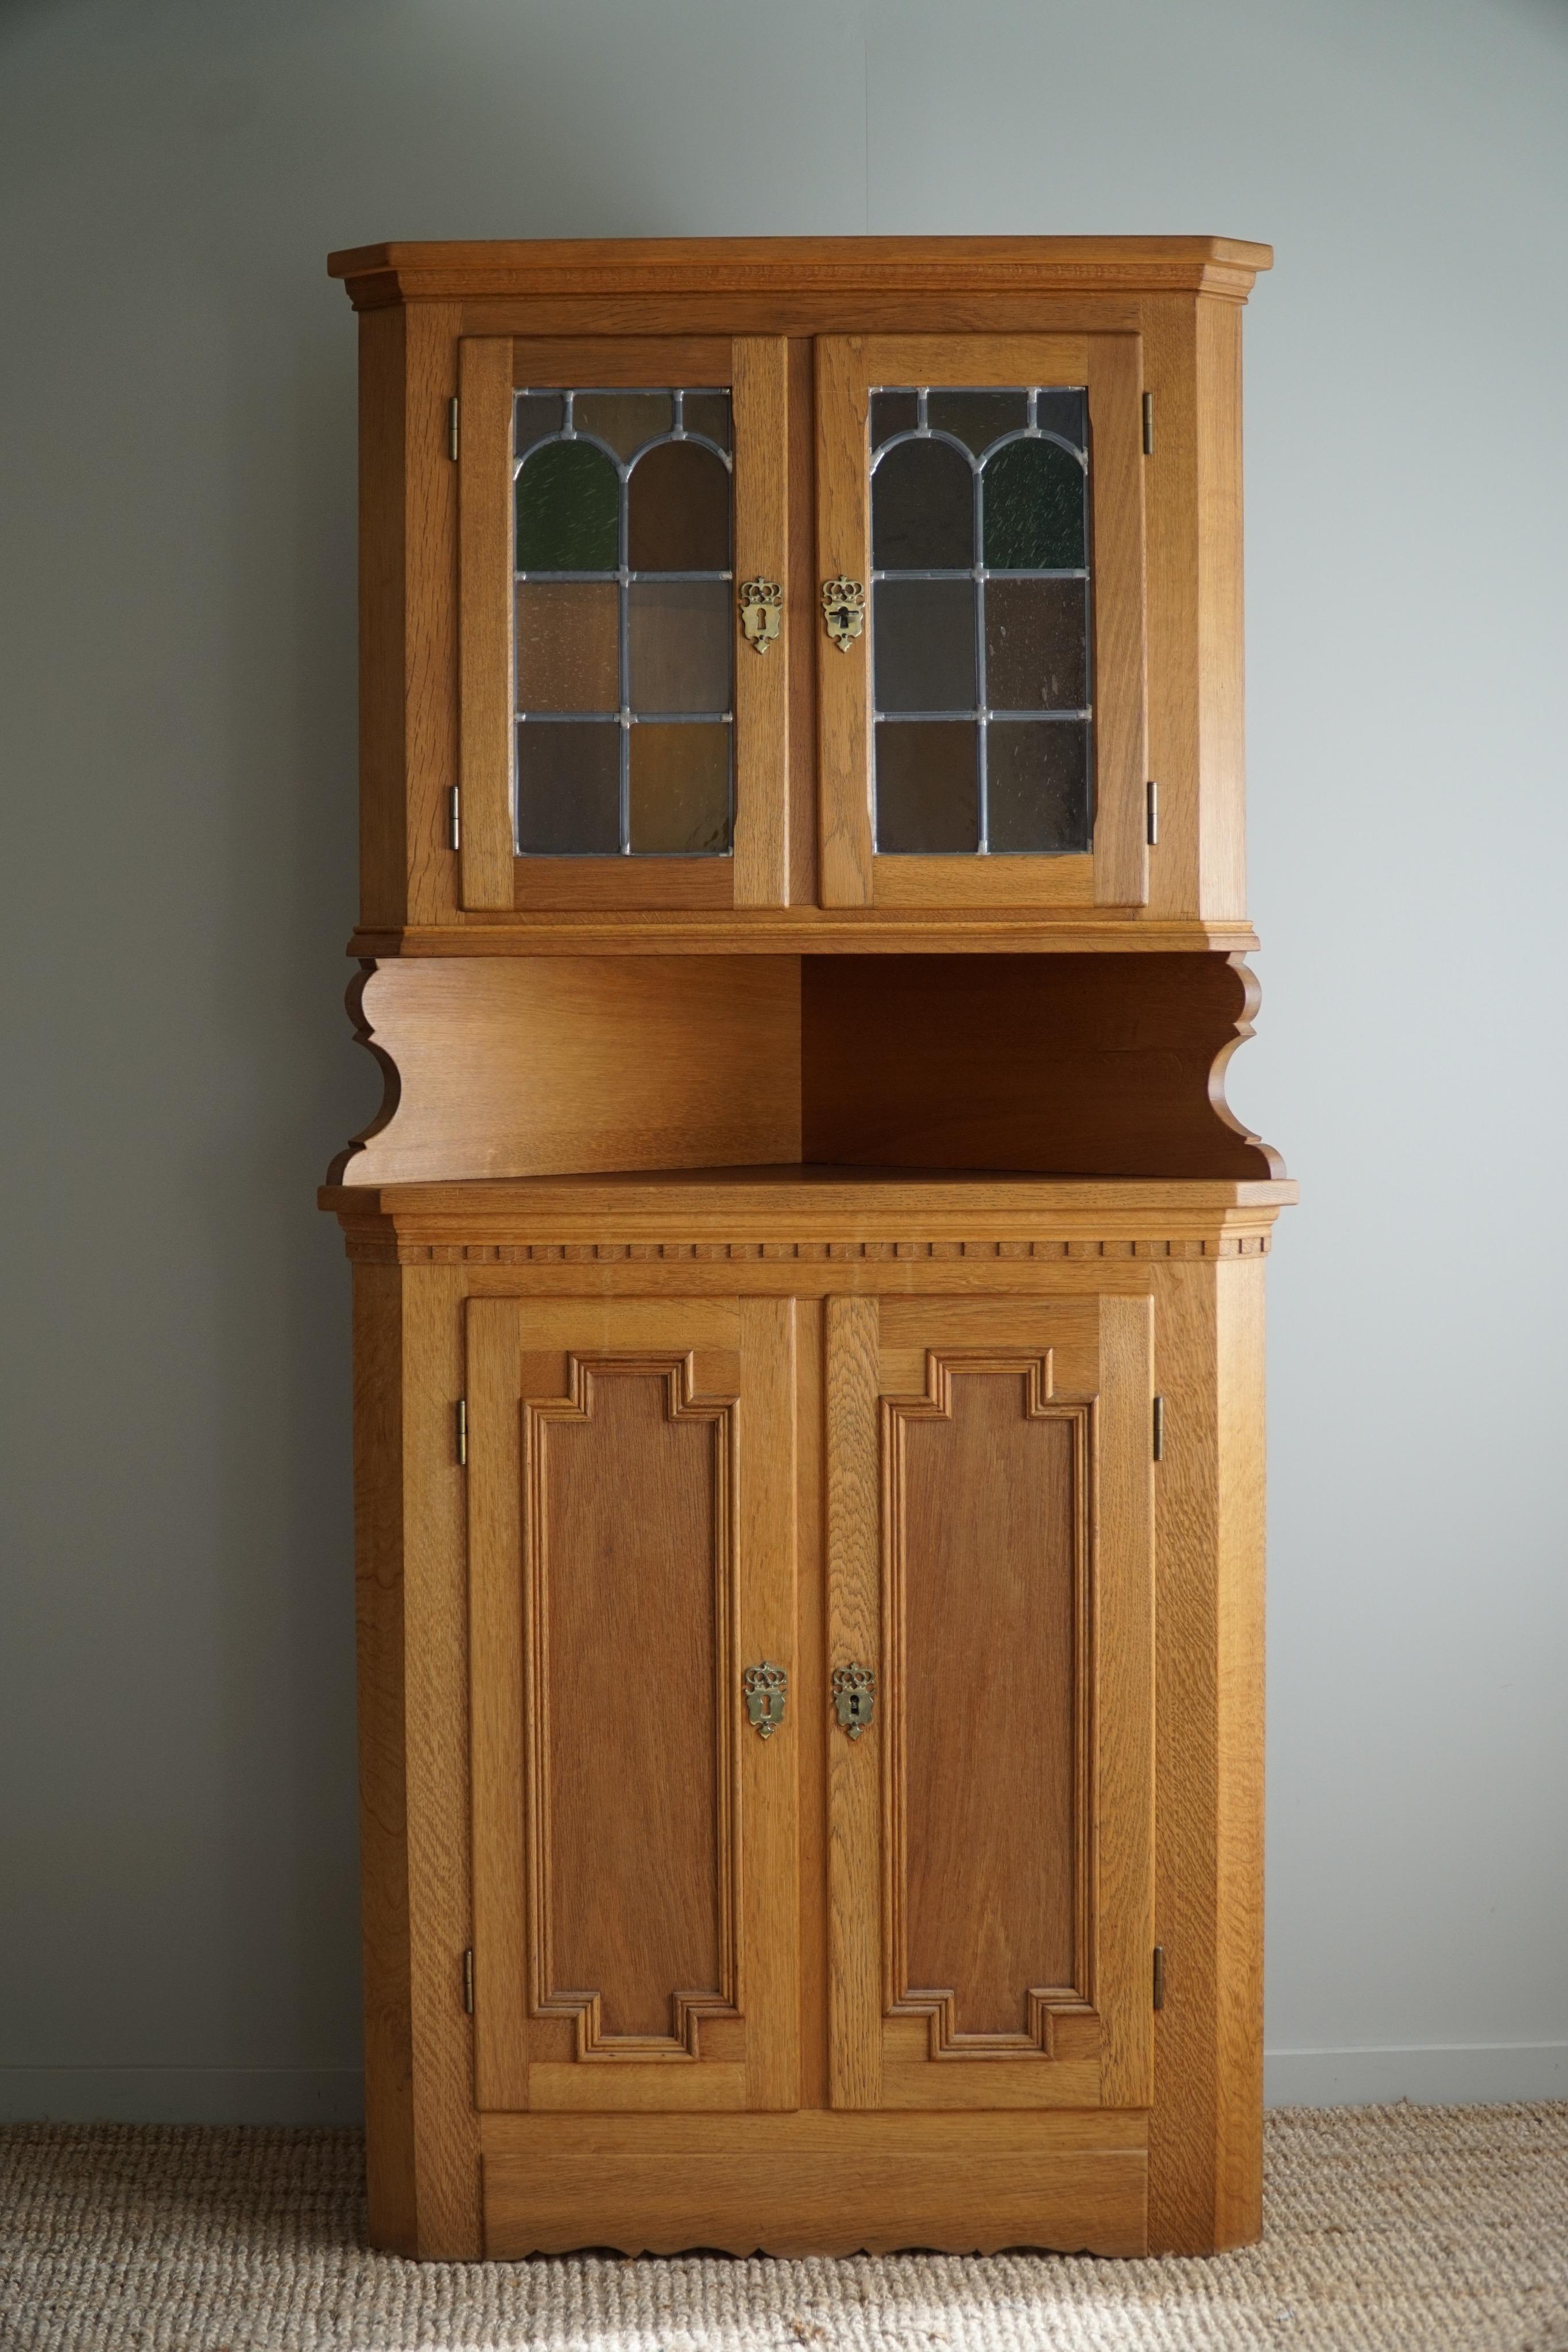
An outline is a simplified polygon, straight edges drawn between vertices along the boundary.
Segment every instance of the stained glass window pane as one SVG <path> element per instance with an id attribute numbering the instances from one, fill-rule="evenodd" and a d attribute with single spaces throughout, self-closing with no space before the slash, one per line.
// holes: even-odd
<path id="1" fill-rule="evenodd" d="M 673 401 L 668 392 L 590 392 L 577 394 L 573 406 L 574 430 L 606 442 L 622 460 L 630 460 L 643 445 L 669 433 L 673 423 Z"/>
<path id="2" fill-rule="evenodd" d="M 517 566 L 519 571 L 601 572 L 615 570 L 620 561 L 620 479 L 613 462 L 586 441 L 557 440 L 539 445 L 522 463 L 517 487 Z"/>
<path id="3" fill-rule="evenodd" d="M 518 583 L 517 592 L 516 676 L 518 709 L 540 711 L 618 711 L 621 700 L 619 651 L 619 590 L 614 581 L 542 581 Z"/>
<path id="4" fill-rule="evenodd" d="M 873 592 L 874 695 L 877 711 L 911 710 L 971 712 L 977 708 L 976 585 L 971 578 L 894 579 L 878 582 Z"/>
<path id="5" fill-rule="evenodd" d="M 631 708 L 646 712 L 726 712 L 729 709 L 733 623 L 729 583 L 721 581 L 634 581 L 628 589 L 631 665 Z"/>
<path id="6" fill-rule="evenodd" d="M 730 561 L 730 475 L 721 457 L 696 442 L 674 441 L 659 444 L 637 460 L 631 474 L 628 495 L 629 562 L 633 571 L 679 572 L 727 570 Z"/>
<path id="7" fill-rule="evenodd" d="M 1033 722 L 992 722 L 988 729 L 988 846 L 992 853 L 1058 854 L 1084 853 L 1092 848 L 1086 726 L 1082 721 L 1041 720 Z"/>
<path id="8" fill-rule="evenodd" d="M 730 846 L 730 760 L 733 728 L 723 723 L 688 725 L 674 723 L 636 725 L 630 731 L 630 844 L 632 854 L 681 855 L 727 852 Z"/>
<path id="9" fill-rule="evenodd" d="M 1023 390 L 994 391 L 942 391 L 933 388 L 928 394 L 926 423 L 931 429 L 954 435 L 977 457 L 1006 434 L 1022 429 L 1028 425 L 1028 397 Z"/>
<path id="10" fill-rule="evenodd" d="M 1025 439 L 1007 443 L 986 461 L 982 478 L 984 510 L 984 558 L 989 568 L 1024 571 L 1082 567 L 1085 562 L 1085 476 L 1080 461 L 1053 440 Z"/>
<path id="11" fill-rule="evenodd" d="M 871 446 L 874 451 L 896 433 L 914 431 L 918 422 L 918 396 L 914 390 L 873 393 L 870 404 Z"/>
<path id="12" fill-rule="evenodd" d="M 1080 450 L 1087 449 L 1086 393 L 1082 388 L 1040 388 L 1036 394 L 1035 425 L 1040 431 L 1061 436 Z"/>
<path id="13" fill-rule="evenodd" d="M 683 417 L 684 429 L 688 433 L 702 436 L 727 452 L 730 447 L 730 396 L 727 393 L 690 391 L 684 394 Z"/>
<path id="14" fill-rule="evenodd" d="M 564 420 L 564 396 L 559 392 L 520 394 L 515 403 L 514 454 L 519 458 L 539 441 L 559 432 Z"/>
<path id="15" fill-rule="evenodd" d="M 880 853 L 973 853 L 978 845 L 977 726 L 972 722 L 887 720 L 875 725 L 876 850 Z"/>
<path id="16" fill-rule="evenodd" d="M 1087 706 L 1086 582 L 1070 579 L 1007 578 L 988 580 L 985 593 L 987 702 L 994 710 L 1077 709 Z"/>
<path id="17" fill-rule="evenodd" d="M 538 855 L 614 855 L 620 846 L 620 778 L 622 727 L 616 722 L 547 721 L 522 722 L 517 729 L 517 844 L 519 853 Z"/>
<path id="18" fill-rule="evenodd" d="M 950 444 L 931 438 L 895 443 L 878 462 L 873 478 L 873 563 L 875 570 L 969 568 L 975 562 L 975 488 L 972 465 Z"/>

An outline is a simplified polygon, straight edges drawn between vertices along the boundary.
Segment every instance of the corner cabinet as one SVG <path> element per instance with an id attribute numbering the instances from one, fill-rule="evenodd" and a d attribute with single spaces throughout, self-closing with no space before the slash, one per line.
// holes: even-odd
<path id="1" fill-rule="evenodd" d="M 361 904 L 350 1012 L 388 1079 L 382 1112 L 338 1158 L 324 1191 L 353 1259 L 368 2148 L 374 2242 L 434 2260 L 563 2251 L 1215 2250 L 1260 2228 L 1263 1257 L 1291 1183 L 1223 1105 L 1222 1070 L 1255 1011 L 1241 857 L 1239 319 L 1265 248 L 1215 238 L 398 245 L 338 256 L 361 328 Z"/>

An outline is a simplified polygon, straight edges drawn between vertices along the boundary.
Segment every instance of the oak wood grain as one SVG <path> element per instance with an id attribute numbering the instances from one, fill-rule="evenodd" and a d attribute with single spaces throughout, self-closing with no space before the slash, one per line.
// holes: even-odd
<path id="1" fill-rule="evenodd" d="M 818 698 L 819 894 L 824 908 L 861 907 L 872 904 L 873 844 L 870 767 L 870 507 L 866 449 L 867 389 L 860 339 L 823 337 L 816 344 L 816 577 L 811 620 L 813 635 L 821 637 L 817 658 Z M 826 583 L 842 577 L 860 583 L 867 602 L 866 620 L 858 638 L 841 648 L 828 642 L 819 597 Z"/>
<path id="2" fill-rule="evenodd" d="M 732 614 L 735 635 L 735 735 L 736 797 L 734 901 L 737 907 L 783 907 L 788 901 L 789 867 L 790 669 L 799 639 L 809 631 L 810 614 L 789 600 L 789 446 L 787 344 L 782 338 L 737 337 L 733 347 L 735 585 L 761 575 L 786 589 L 786 601 L 779 639 L 760 655 L 748 645 Z"/>
<path id="3" fill-rule="evenodd" d="M 458 345 L 459 446 L 458 477 L 460 593 L 458 613 L 460 747 L 460 866 L 464 907 L 508 909 L 513 904 L 514 835 L 512 804 L 514 710 L 512 638 L 514 604 L 511 345 L 505 338 L 464 338 Z"/>
<path id="4" fill-rule="evenodd" d="M 1094 854 L 1095 898 L 1103 905 L 1135 905 L 1148 897 L 1145 525 L 1142 424 L 1143 360 L 1139 337 L 1104 335 L 1088 338 L 1088 381 L 1092 453 L 1094 758 L 1095 787 Z"/>
<path id="5" fill-rule="evenodd" d="M 881 2018 L 882 2007 L 880 1733 L 875 1725 L 854 1742 L 835 1727 L 831 1707 L 824 1709 L 821 1730 L 827 1754 L 830 2096 L 834 2108 L 870 2108 L 881 2105 Z M 879 1311 L 875 1299 L 830 1296 L 826 1310 L 826 1503 L 828 1671 L 854 1662 L 882 1671 L 883 1653 L 880 1600 L 880 1521 L 876 1412 Z"/>

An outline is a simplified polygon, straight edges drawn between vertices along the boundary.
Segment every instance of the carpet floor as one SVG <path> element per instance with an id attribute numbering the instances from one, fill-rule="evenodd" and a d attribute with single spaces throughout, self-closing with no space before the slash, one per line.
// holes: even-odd
<path id="1" fill-rule="evenodd" d="M 1215 2260 L 1114 2261 L 1019 2253 L 974 2260 L 917 2254 L 832 2261 L 564 2258 L 505 2264 L 418 2266 L 363 2248 L 361 2136 L 351 2130 L 34 2125 L 0 2130 L 0 2345 L 44 2352 L 884 2352 L 904 2347 L 960 2352 L 1202 2352 L 1271 2347 L 1343 2352 L 1568 2352 L 1568 2105 L 1281 2111 L 1269 2119 L 1267 2233 L 1260 2246 Z"/>

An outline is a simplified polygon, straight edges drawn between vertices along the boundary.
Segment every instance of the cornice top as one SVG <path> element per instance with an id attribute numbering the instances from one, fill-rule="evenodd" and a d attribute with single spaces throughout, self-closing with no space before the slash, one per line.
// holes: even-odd
<path id="1" fill-rule="evenodd" d="M 419 300 L 571 295 L 591 297 L 768 292 L 912 292 L 965 294 L 1131 294 L 1190 290 L 1244 301 L 1258 273 L 1272 266 L 1271 247 L 1222 236 L 892 236 L 507 240 L 388 243 L 343 250 L 329 256 L 329 274 L 344 279 L 357 310 Z"/>

